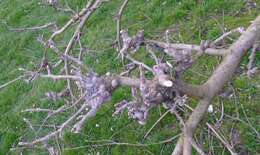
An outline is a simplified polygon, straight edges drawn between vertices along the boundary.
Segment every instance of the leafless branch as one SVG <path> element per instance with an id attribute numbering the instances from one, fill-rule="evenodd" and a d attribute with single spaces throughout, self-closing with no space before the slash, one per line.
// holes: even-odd
<path id="1" fill-rule="evenodd" d="M 122 14 L 128 2 L 128 0 L 125 0 L 120 8 L 118 13 L 116 17 L 117 23 L 117 36 L 116 41 L 118 45 L 118 49 L 119 51 L 122 47 L 120 38 L 121 24 L 121 20 Z"/>
<path id="2" fill-rule="evenodd" d="M 221 36 L 215 40 L 213 42 L 214 45 L 218 45 L 219 44 L 227 37 L 232 34 L 237 32 L 241 34 L 242 34 L 246 31 L 245 30 L 243 27 L 239 27 L 237 28 L 225 33 Z"/>
<path id="3" fill-rule="evenodd" d="M 208 123 L 206 123 L 206 124 L 215 135 L 223 144 L 229 151 L 231 154 L 232 155 L 236 155 L 238 154 L 234 152 L 233 149 L 229 143 L 224 139 L 223 139 L 222 135 L 221 137 L 220 134 L 213 128 L 215 127 L 213 127 Z"/>
<path id="4" fill-rule="evenodd" d="M 146 133 L 143 138 L 143 140 L 146 139 L 146 138 L 157 124 L 171 111 L 169 110 L 167 110 L 154 124 L 152 126 Z"/>
<path id="5" fill-rule="evenodd" d="M 180 52 L 180 50 L 191 51 L 196 51 L 200 53 L 204 53 L 210 55 L 222 56 L 227 54 L 228 51 L 226 49 L 222 49 L 208 48 L 208 47 L 204 49 L 199 45 L 189 44 L 176 44 L 166 43 L 158 41 L 152 40 L 146 40 L 146 43 L 151 44 L 151 46 L 154 45 L 158 46 L 164 50 L 164 52 L 171 56 L 175 57 L 176 52 Z"/>
<path id="6" fill-rule="evenodd" d="M 5 84 L 0 85 L 0 90 L 16 82 L 17 81 L 18 81 L 24 78 L 26 76 L 20 76 L 10 81 L 5 83 Z"/>
<path id="7" fill-rule="evenodd" d="M 246 51 L 253 47 L 255 41 L 260 30 L 260 16 L 244 31 L 240 28 L 225 33 L 219 38 L 214 41 L 202 41 L 200 45 L 188 44 L 175 44 L 170 42 L 168 34 L 170 32 L 166 30 L 166 43 L 154 40 L 144 39 L 144 30 L 140 30 L 134 36 L 130 36 L 126 30 L 121 30 L 121 18 L 123 11 L 129 0 L 124 1 L 117 15 L 117 33 L 118 51 L 121 56 L 123 63 L 125 58 L 133 64 L 124 74 L 128 76 L 110 75 L 112 74 L 99 75 L 89 69 L 85 70 L 82 60 L 82 55 L 85 48 L 80 41 L 84 26 L 95 10 L 103 4 L 104 0 L 93 0 L 88 2 L 84 8 L 79 13 L 74 15 L 64 26 L 57 30 L 52 34 L 46 43 L 42 36 L 37 39 L 45 48 L 41 64 L 37 71 L 25 71 L 25 75 L 31 77 L 28 81 L 32 82 L 35 78 L 47 78 L 55 80 L 67 80 L 67 85 L 62 93 L 48 92 L 45 94 L 49 100 L 56 101 L 63 97 L 64 104 L 55 110 L 40 108 L 32 108 L 24 110 L 23 112 L 47 112 L 48 114 L 36 133 L 36 138 L 31 141 L 24 142 L 20 142 L 18 146 L 29 147 L 41 144 L 47 148 L 52 154 L 56 151 L 54 147 L 47 145 L 51 139 L 61 136 L 65 129 L 72 125 L 71 132 L 79 133 L 88 119 L 95 116 L 98 111 L 111 97 L 113 91 L 122 86 L 130 86 L 132 89 L 132 101 L 123 101 L 116 105 L 115 115 L 127 110 L 129 117 L 144 125 L 149 115 L 149 110 L 154 107 L 159 106 L 163 103 L 168 111 L 161 117 L 157 121 L 148 131 L 144 136 L 144 139 L 162 118 L 170 111 L 174 113 L 183 127 L 183 133 L 176 145 L 174 155 L 182 154 L 187 155 L 191 154 L 192 146 L 196 149 L 198 153 L 204 155 L 203 149 L 196 143 L 193 137 L 198 125 L 202 119 L 213 99 L 224 86 L 231 78 Z M 190 85 L 182 81 L 180 76 L 176 76 L 191 67 L 198 57 L 203 54 L 225 57 L 223 60 L 205 83 L 201 85 Z M 73 107 L 75 111 L 71 112 L 69 117 L 63 122 L 59 122 L 57 127 L 48 134 L 38 138 L 38 134 L 49 118 L 61 113 Z M 186 101 L 187 96 L 200 100 L 198 104 L 191 114 L 186 122 L 181 118 L 174 108 L 184 104 L 180 102 Z M 77 23 L 74 32 L 66 46 L 64 52 L 59 52 L 63 50 L 55 39 L 56 36 L 66 31 L 73 23 Z M 151 67 L 146 65 L 144 61 L 136 61 L 133 56 L 137 51 L 141 53 L 140 46 L 147 45 L 146 49 L 150 53 L 156 64 Z M 238 32 L 242 33 L 238 40 L 233 43 L 229 48 L 225 48 L 217 47 L 218 44 L 233 32 Z M 157 49 L 171 56 L 171 64 L 158 56 L 149 47 Z M 216 132 L 214 128 L 208 126 L 233 155 L 232 148 L 225 138 Z M 56 53 L 59 60 L 56 62 L 48 63 L 47 47 L 51 49 Z M 133 78 L 129 73 L 139 65 L 140 78 Z M 107 143 L 98 144 L 95 146 L 112 145 L 133 145 L 126 143 L 109 142 Z M 0 86 L 1 89 L 12 83 L 25 77 L 21 76 Z M 48 27 L 48 23 L 47 25 L 26 29 L 30 30 L 35 30 Z M 75 44 L 79 44 L 81 50 L 74 51 Z M 149 78 L 145 74 L 145 69 L 153 74 Z M 252 60 L 254 56 L 250 56 L 249 68 L 252 69 Z M 177 74 L 173 77 L 169 72 L 170 68 Z M 26 122 L 30 128 L 34 129 L 31 123 Z M 132 146 L 144 146 L 144 144 L 136 144 Z M 168 143 L 174 139 L 166 140 Z M 64 67 L 59 66 L 64 63 Z M 122 46 L 121 44 L 120 36 L 122 40 Z M 223 112 L 221 118 L 225 115 Z M 159 144 L 163 143 L 166 141 L 157 143 Z"/>
<path id="8" fill-rule="evenodd" d="M 249 61 L 247 67 L 247 75 L 248 77 L 252 77 L 252 75 L 254 75 L 256 73 L 257 67 L 253 67 L 253 63 L 255 58 L 256 52 L 258 48 L 260 43 L 255 43 L 252 49 L 252 51 L 249 57 Z"/>
<path id="9" fill-rule="evenodd" d="M 141 65 L 146 69 L 151 72 L 153 72 L 153 69 L 151 68 L 147 65 L 143 63 L 136 60 L 129 55 L 128 55 L 125 57 L 134 63 L 140 66 Z"/>
<path id="10" fill-rule="evenodd" d="M 184 121 L 178 113 L 174 110 L 170 111 L 173 112 L 178 120 L 179 120 L 181 125 L 182 125 L 184 129 L 183 130 L 184 134 L 184 138 L 186 138 L 190 141 L 189 142 L 196 150 L 200 155 L 206 155 L 202 149 L 198 146 L 191 136 L 191 134 L 190 136 L 187 130 L 190 130 L 188 129 L 187 128 Z M 183 150 L 183 154 L 189 154 L 191 153 L 191 149 L 185 149 L 187 150 Z"/>
<path id="11" fill-rule="evenodd" d="M 39 26 L 32 27 L 26 28 L 13 28 L 7 25 L 7 23 L 5 23 L 5 24 L 10 31 L 19 31 L 17 32 L 26 31 L 33 31 L 42 30 L 46 28 L 52 27 L 56 27 L 56 24 L 52 22 L 50 23 L 49 23 Z"/>
<path id="12" fill-rule="evenodd" d="M 55 37 L 63 32 L 71 25 L 75 22 L 79 20 L 79 18 L 86 14 L 88 11 L 91 11 L 90 7 L 92 4 L 93 0 L 90 0 L 86 5 L 78 14 L 74 15 L 74 17 L 69 20 L 63 27 L 53 33 L 49 40 L 53 40 Z"/>

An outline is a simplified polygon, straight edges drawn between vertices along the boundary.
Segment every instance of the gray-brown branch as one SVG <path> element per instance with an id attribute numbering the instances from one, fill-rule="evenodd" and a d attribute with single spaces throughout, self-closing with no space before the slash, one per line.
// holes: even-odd
<path id="1" fill-rule="evenodd" d="M 186 123 L 187 129 L 187 133 L 186 131 L 187 136 L 193 136 L 194 133 L 199 123 L 203 117 L 209 106 L 212 100 L 217 94 L 232 77 L 236 69 L 239 65 L 243 56 L 253 45 L 260 32 L 260 15 L 254 21 L 248 28 L 240 37 L 237 41 L 230 46 L 228 50 L 228 53 L 222 62 L 213 73 L 209 79 L 202 85 L 203 92 L 207 92 L 203 98 L 199 102 L 197 106 L 190 116 Z M 183 152 L 184 155 L 191 155 L 191 145 L 189 142 L 189 140 L 182 136 L 179 140 L 172 155 L 179 155 Z"/>

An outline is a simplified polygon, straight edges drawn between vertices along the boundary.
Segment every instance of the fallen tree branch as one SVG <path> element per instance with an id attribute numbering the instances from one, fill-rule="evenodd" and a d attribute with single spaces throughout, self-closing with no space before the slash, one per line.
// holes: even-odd
<path id="1" fill-rule="evenodd" d="M 232 76 L 240 62 L 243 56 L 253 45 L 256 37 L 257 39 L 260 31 L 260 16 L 258 16 L 255 20 L 248 28 L 245 33 L 243 33 L 237 41 L 233 44 L 231 46 L 229 49 L 229 54 L 227 54 L 223 61 L 213 73 L 206 83 L 204 83 L 202 87 L 207 93 L 205 97 L 201 100 L 193 112 L 190 116 L 186 123 L 189 135 L 193 135 L 195 131 L 197 126 L 203 117 L 209 106 L 211 101 L 214 97 L 232 77 Z M 181 139 L 179 140 L 174 152 L 172 154 L 177 155 L 181 153 L 181 151 L 176 151 L 178 150 L 182 150 L 182 148 L 178 148 L 183 146 L 183 150 L 191 149 L 188 141 L 189 140 L 184 138 L 183 141 Z"/>
<path id="2" fill-rule="evenodd" d="M 192 151 L 192 146 L 199 153 L 204 155 L 203 149 L 197 144 L 193 138 L 194 133 L 207 110 L 212 100 L 230 79 L 238 66 L 243 56 L 252 46 L 259 34 L 260 26 L 260 16 L 256 18 L 252 25 L 240 36 L 240 38 L 227 49 L 221 49 L 213 46 L 211 42 L 206 41 L 202 41 L 201 45 L 185 44 L 173 44 L 169 43 L 168 31 L 166 31 L 167 43 L 153 40 L 144 40 L 144 30 L 138 31 L 135 36 L 130 37 L 127 31 L 120 28 L 120 18 L 128 0 L 125 0 L 119 11 L 117 23 L 117 31 L 118 51 L 122 57 L 131 61 L 139 67 L 137 71 L 138 78 L 133 78 L 136 74 L 132 75 L 128 74 L 128 77 L 108 74 L 104 75 L 99 75 L 89 69 L 85 70 L 80 67 L 85 65 L 81 62 L 83 46 L 80 41 L 81 34 L 86 23 L 95 10 L 103 4 L 104 0 L 97 0 L 93 1 L 89 1 L 79 14 L 73 17 L 60 29 L 53 33 L 46 44 L 42 38 L 38 40 L 47 48 L 51 48 L 57 55 L 59 60 L 54 66 L 56 70 L 52 72 L 52 66 L 48 62 L 48 58 L 45 50 L 40 68 L 35 72 L 27 72 L 31 77 L 29 81 L 32 81 L 38 77 L 59 80 L 67 80 L 66 93 L 57 93 L 51 92 L 45 94 L 49 100 L 55 101 L 63 97 L 65 102 L 64 105 L 55 110 L 37 108 L 27 109 L 26 112 L 48 112 L 48 115 L 36 133 L 36 137 L 38 133 L 45 124 L 47 119 L 70 108 L 75 108 L 75 111 L 71 112 L 69 117 L 63 122 L 59 122 L 58 128 L 43 136 L 35 139 L 30 142 L 20 142 L 19 146 L 33 146 L 41 143 L 53 152 L 53 147 L 46 145 L 50 140 L 62 134 L 65 128 L 72 124 L 71 132 L 79 133 L 88 119 L 95 116 L 98 110 L 104 104 L 110 99 L 113 92 L 118 88 L 122 86 L 130 86 L 132 91 L 132 101 L 123 101 L 116 105 L 115 115 L 127 110 L 128 116 L 143 125 L 148 117 L 150 109 L 157 106 L 164 105 L 166 109 L 173 109 L 177 106 L 181 106 L 188 96 L 199 100 L 198 104 L 185 123 L 177 113 L 176 116 L 180 121 L 183 127 L 183 133 L 178 142 L 175 148 L 174 154 L 179 154 L 190 155 Z M 189 85 L 182 81 L 180 75 L 185 71 L 192 66 L 198 56 L 203 54 L 213 55 L 225 57 L 224 59 L 208 80 L 202 85 Z M 157 64 L 150 67 L 144 62 L 135 60 L 132 56 L 144 45 L 148 45 L 156 48 L 171 56 L 171 64 L 163 58 L 159 58 L 148 48 L 145 49 L 151 54 Z M 78 22 L 75 30 L 64 50 L 60 47 L 54 40 L 55 36 L 59 35 L 69 28 L 74 22 Z M 76 57 L 74 52 L 72 52 L 78 42 L 80 50 Z M 215 45 L 229 35 L 228 32 L 215 41 Z M 153 74 L 145 75 L 144 68 Z M 121 35 L 123 44 L 120 49 L 120 35 Z M 64 62 L 64 67 L 60 69 L 58 66 Z M 196 58 L 192 58 L 194 50 Z M 52 73 L 58 72 L 58 75 L 53 75 Z M 12 83 L 17 80 L 9 82 Z"/>

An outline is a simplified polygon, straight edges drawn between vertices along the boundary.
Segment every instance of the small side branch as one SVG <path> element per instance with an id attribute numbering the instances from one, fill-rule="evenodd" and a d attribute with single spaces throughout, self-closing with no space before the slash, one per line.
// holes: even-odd
<path id="1" fill-rule="evenodd" d="M 0 90 L 16 82 L 17 81 L 18 81 L 24 78 L 26 76 L 20 76 L 2 85 L 0 85 Z"/>
<path id="2" fill-rule="evenodd" d="M 241 34 L 245 32 L 244 28 L 243 27 L 239 27 L 237 28 L 225 33 L 221 36 L 215 40 L 213 42 L 214 45 L 216 45 L 220 44 L 223 40 L 229 36 L 234 33 L 238 33 L 237 32 Z"/>
<path id="3" fill-rule="evenodd" d="M 146 133 L 143 138 L 144 141 L 146 138 L 157 124 L 171 111 L 169 110 L 167 110 L 154 124 L 152 126 Z"/>
<path id="4" fill-rule="evenodd" d="M 93 1 L 94 0 L 90 0 L 87 4 L 78 14 L 74 15 L 75 16 L 71 18 L 63 27 L 56 31 L 52 34 L 49 40 L 52 40 L 53 39 L 58 35 L 62 33 L 70 26 L 75 22 L 79 20 L 79 18 L 86 14 L 89 10 L 90 12 L 90 8 L 89 8 L 91 5 Z"/>
<path id="5" fill-rule="evenodd" d="M 210 55 L 218 56 L 222 56 L 227 54 L 227 50 L 225 49 L 205 48 L 207 49 L 200 48 L 202 47 L 200 45 L 188 44 L 178 44 L 166 43 L 154 40 L 146 40 L 146 43 L 153 45 L 159 46 L 159 47 L 163 49 L 165 53 L 171 56 L 176 55 L 173 53 L 179 50 L 195 51 L 200 53 L 204 53 Z"/>
<path id="6" fill-rule="evenodd" d="M 65 80 L 70 79 L 75 80 L 79 79 L 79 77 L 72 75 L 50 75 L 52 74 L 48 75 L 42 75 L 41 73 L 40 77 L 45 78 L 49 78 L 54 80 L 65 79 Z"/>
<path id="7" fill-rule="evenodd" d="M 50 23 L 49 23 L 39 26 L 32 27 L 26 28 L 13 28 L 7 25 L 7 23 L 4 24 L 7 26 L 8 30 L 12 31 L 16 31 L 20 32 L 25 31 L 35 31 L 40 30 L 51 27 L 56 27 L 56 24 L 52 22 Z"/>
<path id="8" fill-rule="evenodd" d="M 253 67 L 254 60 L 256 55 L 257 48 L 260 47 L 259 44 L 260 43 L 257 43 L 253 46 L 252 51 L 249 57 L 249 61 L 247 65 L 247 75 L 248 77 L 252 77 L 252 75 L 254 75 L 257 69 L 257 67 Z"/>
<path id="9" fill-rule="evenodd" d="M 43 137 L 37 139 L 31 142 L 19 142 L 18 145 L 21 146 L 33 146 L 39 143 L 45 142 L 59 134 L 65 129 L 63 128 L 66 128 L 69 124 L 70 123 L 83 111 L 87 108 L 88 104 L 84 103 L 86 104 L 83 104 L 79 110 L 65 121 L 58 130 L 54 131 L 51 133 Z"/>
<path id="10" fill-rule="evenodd" d="M 88 119 L 95 116 L 97 111 L 99 110 L 95 108 L 94 108 L 89 111 L 84 115 L 83 116 L 80 121 L 79 121 L 75 124 L 71 130 L 71 131 L 75 133 L 79 133 L 82 129 L 84 125 L 84 124 L 87 120 Z"/>
<path id="11" fill-rule="evenodd" d="M 151 72 L 153 72 L 153 69 L 147 65 L 143 63 L 136 60 L 129 55 L 126 55 L 126 58 L 136 64 L 140 66 L 141 65 L 146 69 Z"/>
<path id="12" fill-rule="evenodd" d="M 116 17 L 117 23 L 117 36 L 116 41 L 118 45 L 118 49 L 119 51 L 122 47 L 121 41 L 120 38 L 121 24 L 121 20 L 122 14 L 128 2 L 128 0 L 125 0 L 122 5 Z"/>
<path id="13" fill-rule="evenodd" d="M 215 135 L 223 144 L 229 151 L 231 154 L 232 155 L 239 155 L 233 151 L 232 147 L 226 140 L 222 138 L 220 134 L 218 134 L 218 132 L 213 128 L 215 127 L 213 127 L 208 123 L 205 124 L 208 126 L 208 127 Z"/>
<path id="14" fill-rule="evenodd" d="M 47 112 L 48 113 L 53 112 L 53 110 L 47 109 L 37 108 L 33 108 L 35 109 L 30 109 L 22 110 L 22 112 L 31 112 L 29 113 L 36 112 Z"/>

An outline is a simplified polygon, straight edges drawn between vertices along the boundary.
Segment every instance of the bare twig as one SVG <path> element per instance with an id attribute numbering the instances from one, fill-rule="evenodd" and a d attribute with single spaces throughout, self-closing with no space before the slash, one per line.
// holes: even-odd
<path id="1" fill-rule="evenodd" d="M 126 58 L 130 60 L 134 63 L 140 66 L 141 65 L 146 69 L 151 72 L 153 72 L 153 69 L 147 65 L 143 63 L 136 60 L 129 55 L 127 55 Z"/>
<path id="2" fill-rule="evenodd" d="M 143 137 L 143 140 L 147 139 L 146 138 L 156 125 L 171 111 L 169 110 L 167 110 L 154 124 L 152 126 L 146 133 Z"/>
<path id="3" fill-rule="evenodd" d="M 75 22 L 79 20 L 78 19 L 84 15 L 89 11 L 91 11 L 90 7 L 93 1 L 94 0 L 90 0 L 86 5 L 78 14 L 74 15 L 74 17 L 69 20 L 62 28 L 54 32 L 51 36 L 49 40 L 51 40 L 55 38 L 55 37 L 63 32 L 71 25 Z"/>
<path id="4" fill-rule="evenodd" d="M 94 11 L 96 9 L 101 6 L 101 5 L 103 2 L 103 0 L 97 0 L 90 6 L 88 6 L 92 3 L 90 1 L 90 4 L 86 6 L 90 7 L 90 11 L 87 11 L 85 15 L 84 14 L 74 33 L 66 47 L 65 52 L 64 50 L 64 55 L 68 55 L 68 54 L 72 47 L 77 37 L 81 32 L 81 31 L 83 28 L 86 22 L 91 15 Z M 67 87 L 69 90 L 70 94 L 73 100 L 74 97 L 75 98 L 73 94 L 71 86 L 71 83 L 70 79 L 67 79 Z M 64 62 L 65 74 L 67 75 L 71 74 L 69 72 L 69 67 L 67 59 L 65 59 Z"/>
<path id="5" fill-rule="evenodd" d="M 31 123 L 28 119 L 24 118 L 23 119 L 23 120 L 35 133 L 36 131 Z"/>
<path id="6" fill-rule="evenodd" d="M 122 146 L 126 146 L 141 147 L 145 147 L 155 145 L 159 145 L 167 143 L 171 143 L 174 140 L 180 136 L 180 134 L 179 134 L 177 135 L 176 135 L 172 137 L 165 140 L 154 143 L 143 144 L 139 143 L 131 143 L 121 142 L 117 142 L 110 140 L 105 140 L 91 141 L 87 141 L 85 142 L 92 143 L 102 143 L 100 144 L 93 144 L 82 146 L 71 148 L 66 148 L 63 150 L 75 150 L 84 148 L 89 147 L 98 147 L 114 145 Z"/>
<path id="7" fill-rule="evenodd" d="M 43 121 L 40 127 L 38 128 L 37 133 L 42 129 L 49 118 L 57 114 L 64 112 L 66 110 L 76 106 L 77 105 L 83 100 L 86 94 L 85 92 L 82 96 L 81 94 L 81 97 L 71 105 L 70 106 L 66 105 L 64 105 L 59 108 L 55 110 L 53 110 L 50 112 L 49 112 L 47 116 Z"/>
<path id="8" fill-rule="evenodd" d="M 225 33 L 215 40 L 213 42 L 214 45 L 218 45 L 219 44 L 227 37 L 232 34 L 237 32 L 241 34 L 245 32 L 245 29 L 243 27 L 239 27 L 237 28 Z"/>
<path id="9" fill-rule="evenodd" d="M 84 110 L 88 107 L 88 104 L 84 103 L 86 104 L 83 104 L 79 110 L 71 116 L 61 125 L 59 129 L 52 132 L 47 135 L 44 135 L 46 136 L 33 140 L 35 141 L 29 142 L 19 142 L 18 145 L 21 146 L 32 146 L 42 142 L 48 141 L 50 139 L 56 136 L 56 135 L 61 133 L 69 124 L 72 121 Z"/>
<path id="10" fill-rule="evenodd" d="M 260 43 L 255 43 L 252 49 L 252 51 L 249 57 L 249 61 L 247 67 L 247 75 L 248 77 L 252 77 L 252 75 L 256 72 L 257 68 L 258 67 L 253 67 L 253 63 L 255 58 L 256 52 L 258 47 L 260 47 L 259 44 Z"/>
<path id="11" fill-rule="evenodd" d="M 117 36 L 116 41 L 118 45 L 118 49 L 119 51 L 122 47 L 121 43 L 122 45 L 120 38 L 121 24 L 121 20 L 122 14 L 128 2 L 128 0 L 125 0 L 119 10 L 118 14 L 116 15 L 117 25 Z"/>
<path id="12" fill-rule="evenodd" d="M 40 74 L 40 77 L 45 78 L 49 78 L 54 80 L 63 79 L 67 80 L 68 79 L 76 80 L 80 78 L 79 77 L 72 75 L 44 75 Z"/>
<path id="13" fill-rule="evenodd" d="M 75 133 L 79 133 L 81 131 L 84 124 L 86 120 L 90 118 L 95 116 L 98 109 L 94 108 L 90 109 L 81 119 L 81 120 L 76 123 L 71 130 L 71 131 Z"/>
<path id="14" fill-rule="evenodd" d="M 238 154 L 234 152 L 232 146 L 224 139 L 223 138 L 214 128 L 215 127 L 213 127 L 208 123 L 205 124 L 210 128 L 210 129 L 216 136 L 223 144 L 229 151 L 232 155 L 238 155 Z"/>
<path id="15" fill-rule="evenodd" d="M 217 130 L 215 130 L 215 128 L 207 122 L 206 123 L 206 124 L 208 127 L 215 135 L 223 144 L 230 152 L 232 155 L 236 155 L 236 154 L 233 150 L 232 146 L 228 143 L 226 139 L 217 132 Z M 185 104 L 186 108 L 187 106 L 191 111 L 195 110 L 189 106 Z"/>
<path id="16" fill-rule="evenodd" d="M 225 49 L 220 49 L 210 48 L 202 49 L 201 46 L 192 44 L 171 44 L 157 41 L 153 40 L 146 40 L 147 43 L 152 45 L 154 44 L 162 48 L 168 55 L 173 56 L 176 51 L 181 50 L 187 50 L 196 51 L 200 53 L 204 53 L 210 55 L 222 56 L 227 54 L 227 50 Z"/>
<path id="17" fill-rule="evenodd" d="M 56 24 L 52 22 L 51 23 L 43 24 L 45 25 L 38 26 L 27 28 L 13 28 L 7 25 L 7 23 L 4 24 L 7 26 L 8 30 L 13 31 L 19 31 L 17 32 L 26 31 L 35 31 L 40 30 L 51 27 L 56 27 Z"/>
<path id="18" fill-rule="evenodd" d="M 243 113 L 245 117 L 247 122 L 248 122 L 248 124 L 251 128 L 256 134 L 256 139 L 257 137 L 260 141 L 260 133 L 254 128 L 252 124 L 248 118 L 248 117 L 244 108 L 243 104 L 240 103 L 241 108 Z"/>
<path id="19" fill-rule="evenodd" d="M 148 52 L 152 55 L 152 57 L 155 61 L 157 65 L 160 63 L 159 59 L 157 57 L 150 47 L 149 46 L 148 44 L 146 47 L 146 48 Z"/>
<path id="20" fill-rule="evenodd" d="M 36 108 L 34 109 L 26 109 L 21 111 L 24 112 L 28 112 L 32 113 L 33 112 L 49 112 L 47 113 L 54 111 L 49 109 Z"/>
<path id="21" fill-rule="evenodd" d="M 26 76 L 20 76 L 10 81 L 5 83 L 5 84 L 0 85 L 0 90 L 8 86 L 9 85 L 10 85 L 16 82 L 17 81 L 21 80 Z"/>

